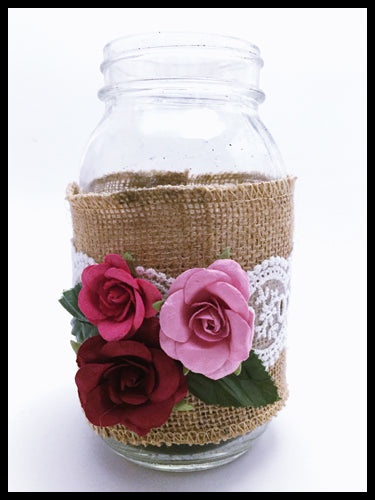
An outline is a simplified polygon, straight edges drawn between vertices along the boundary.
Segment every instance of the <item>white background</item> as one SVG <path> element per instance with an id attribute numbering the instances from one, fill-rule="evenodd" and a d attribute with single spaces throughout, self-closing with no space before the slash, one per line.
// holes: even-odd
<path id="1" fill-rule="evenodd" d="M 301 491 L 366 491 L 366 477 L 366 367 L 366 9 L 342 8 L 100 8 L 31 8 L 13 8 L 9 10 L 9 460 L 9 491 L 127 491 L 234 491 Z M 260 47 L 265 64 L 261 74 L 261 87 L 267 96 L 259 114 L 277 142 L 289 171 L 297 175 L 295 240 L 291 306 L 289 311 L 288 376 L 290 395 L 287 405 L 253 449 L 231 464 L 209 471 L 171 474 L 143 469 L 115 455 L 90 429 L 81 412 L 74 382 L 75 360 L 69 342 L 69 316 L 58 303 L 62 289 L 71 287 L 70 241 L 71 235 L 70 213 L 64 200 L 66 184 L 78 178 L 81 156 L 89 135 L 102 115 L 103 107 L 96 94 L 102 84 L 100 69 L 103 45 L 114 38 L 135 32 L 185 30 L 225 34 L 244 38 Z"/>

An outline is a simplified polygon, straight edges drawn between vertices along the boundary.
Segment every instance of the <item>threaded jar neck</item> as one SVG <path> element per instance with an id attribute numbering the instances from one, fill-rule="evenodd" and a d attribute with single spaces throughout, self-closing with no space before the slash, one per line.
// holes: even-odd
<path id="1" fill-rule="evenodd" d="M 257 103 L 263 102 L 265 95 L 259 88 L 259 74 L 263 64 L 258 47 L 242 39 L 221 35 L 179 32 L 158 32 L 154 33 L 125 36 L 114 40 L 103 47 L 104 58 L 100 68 L 103 74 L 105 86 L 98 93 L 99 98 L 105 101 L 124 93 L 183 97 L 188 98 L 230 98 L 234 96 L 248 98 Z"/>

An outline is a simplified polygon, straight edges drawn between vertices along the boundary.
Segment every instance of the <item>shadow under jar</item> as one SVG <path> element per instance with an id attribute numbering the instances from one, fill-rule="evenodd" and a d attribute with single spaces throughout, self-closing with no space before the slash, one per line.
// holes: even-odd
<path id="1" fill-rule="evenodd" d="M 279 398 L 276 402 L 260 407 L 223 407 L 205 403 L 189 392 L 186 398 L 190 411 L 173 411 L 164 424 L 141 436 L 119 424 L 107 427 L 91 425 L 114 451 L 129 460 L 151 468 L 172 471 L 191 471 L 211 468 L 231 461 L 247 451 L 286 402 L 287 396 L 285 343 L 287 306 L 289 294 L 289 264 L 293 243 L 293 192 L 295 178 L 286 172 L 275 142 L 258 116 L 258 106 L 265 98 L 258 85 L 260 70 L 263 64 L 258 48 L 246 41 L 226 36 L 191 33 L 158 33 L 121 37 L 105 45 L 101 68 L 105 83 L 98 96 L 105 104 L 104 115 L 90 137 L 82 162 L 79 181 L 68 186 L 67 195 L 71 210 L 73 227 L 73 265 L 79 269 L 93 262 L 100 263 L 108 253 L 123 254 L 130 250 L 140 265 L 167 281 L 192 268 L 206 268 L 229 246 L 232 257 L 249 275 L 251 293 L 249 305 L 255 312 L 253 347 L 277 387 Z"/>

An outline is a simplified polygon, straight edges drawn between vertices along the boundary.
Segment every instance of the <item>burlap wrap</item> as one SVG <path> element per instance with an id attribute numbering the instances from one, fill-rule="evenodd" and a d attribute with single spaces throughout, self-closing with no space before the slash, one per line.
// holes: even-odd
<path id="1" fill-rule="evenodd" d="M 100 263 L 108 252 L 122 254 L 129 250 L 145 268 L 150 267 L 174 277 L 193 267 L 208 267 L 228 245 L 231 249 L 231 255 L 246 271 L 272 256 L 288 257 L 292 251 L 293 241 L 293 196 L 295 177 L 287 177 L 277 180 L 262 180 L 254 174 L 249 176 L 230 174 L 190 178 L 187 173 L 177 174 L 154 172 L 146 175 L 132 173 L 108 176 L 96 182 L 90 193 L 81 193 L 77 183 L 70 184 L 67 189 L 67 199 L 70 205 L 73 227 L 73 240 L 76 250 L 85 253 Z M 287 396 L 285 351 L 269 371 L 277 386 L 281 400 L 261 408 L 229 408 L 207 405 L 189 393 L 187 399 L 195 410 L 173 413 L 166 423 L 141 437 L 119 425 L 108 427 L 94 427 L 99 434 L 127 443 L 139 445 L 205 444 L 215 443 L 244 434 L 267 422 L 284 406 Z"/>

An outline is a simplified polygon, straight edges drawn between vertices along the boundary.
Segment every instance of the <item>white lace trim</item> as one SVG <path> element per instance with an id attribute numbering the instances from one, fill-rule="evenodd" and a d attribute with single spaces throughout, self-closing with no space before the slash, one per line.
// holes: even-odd
<path id="1" fill-rule="evenodd" d="M 265 260 L 251 271 L 246 271 L 249 278 L 251 294 L 249 301 L 249 305 L 255 312 L 253 347 L 254 351 L 258 355 L 267 370 L 276 362 L 286 345 L 287 309 L 288 311 L 290 280 L 290 257 L 286 259 L 277 256 Z M 138 277 L 147 280 L 154 284 L 161 292 L 163 299 L 167 298 L 169 289 L 175 279 L 151 268 L 146 269 L 139 265 L 136 269 Z M 81 281 L 82 270 L 89 265 L 97 264 L 94 260 L 81 252 L 77 252 L 72 244 L 73 286 Z"/>
<path id="2" fill-rule="evenodd" d="M 167 299 L 169 289 L 176 278 L 171 277 L 167 277 L 164 273 L 158 272 L 151 268 L 145 270 L 141 265 L 136 268 L 137 275 L 139 278 L 148 280 L 156 286 L 160 290 L 163 299 Z"/>
<path id="3" fill-rule="evenodd" d="M 255 315 L 255 320 L 253 344 L 253 349 L 262 361 L 265 367 L 268 368 L 276 362 L 282 351 L 286 346 L 287 322 L 287 313 L 289 300 L 290 278 L 290 256 L 287 260 L 281 257 L 272 257 L 255 266 L 252 271 L 247 271 L 250 283 L 251 295 L 250 294 L 249 305 L 254 309 Z"/>
<path id="4" fill-rule="evenodd" d="M 87 266 L 96 264 L 95 260 L 82 252 L 77 252 L 73 243 L 72 246 L 72 250 L 71 254 L 72 258 L 72 282 L 74 286 L 81 281 L 81 275 L 83 271 Z"/>

